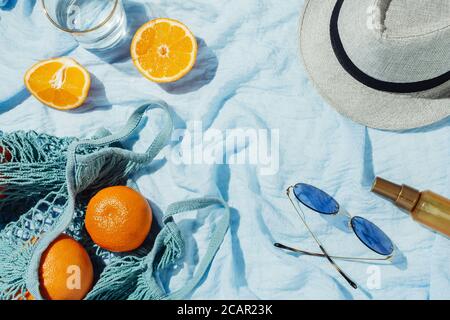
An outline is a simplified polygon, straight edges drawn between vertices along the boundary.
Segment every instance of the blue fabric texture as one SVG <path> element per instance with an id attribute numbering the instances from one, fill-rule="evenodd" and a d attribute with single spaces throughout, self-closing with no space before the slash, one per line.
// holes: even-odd
<path id="1" fill-rule="evenodd" d="M 316 91 L 302 65 L 298 47 L 298 26 L 303 0 L 237 0 L 221 1 L 199 0 L 191 3 L 181 0 L 124 0 L 131 33 L 152 17 L 172 17 L 185 23 L 199 39 L 198 65 L 183 80 L 172 84 L 157 85 L 143 78 L 134 67 L 126 45 L 119 57 L 107 58 L 80 48 L 71 37 L 55 29 L 42 14 L 37 0 L 11 1 L 6 10 L 0 10 L 0 126 L 2 131 L 32 130 L 54 136 L 84 137 L 105 126 L 114 133 L 137 107 L 156 96 L 173 107 L 175 130 L 171 143 L 143 174 L 136 176 L 136 183 L 147 198 L 162 207 L 154 213 L 162 225 L 164 209 L 173 201 L 210 195 L 224 199 L 232 209 L 230 230 L 206 274 L 192 295 L 193 299 L 231 298 L 252 299 L 450 299 L 449 239 L 418 225 L 406 214 L 369 192 L 375 175 L 422 189 L 429 189 L 450 198 L 450 119 L 428 127 L 402 132 L 391 132 L 368 129 L 336 113 Z M 351 289 L 323 259 L 288 254 L 272 246 L 275 241 L 310 251 L 318 250 L 285 197 L 285 189 L 298 181 L 318 186 L 340 201 L 341 208 L 374 222 L 392 239 L 399 251 L 399 263 L 380 265 L 340 262 L 340 266 L 357 282 L 361 290 Z M 204 148 L 225 142 L 232 128 L 265 130 L 279 130 L 279 144 L 274 153 L 280 157 L 273 174 L 261 174 L 262 163 L 222 164 L 177 162 L 172 159 L 187 150 L 179 140 L 179 132 L 195 134 L 214 130 L 223 133 L 217 141 L 208 143 Z M 73 112 L 60 112 L 44 106 L 28 94 L 23 85 L 23 75 L 30 66 L 41 59 L 61 55 L 71 56 L 88 69 L 92 76 L 92 85 L 87 105 Z M 173 274 L 167 289 L 174 292 L 190 279 L 198 266 L 198 260 L 208 249 L 212 231 L 219 221 L 214 206 L 208 216 L 203 210 L 185 214 L 183 221 L 174 218 L 185 241 L 185 252 L 182 271 Z M 368 249 L 348 229 L 332 227 L 323 215 L 308 216 L 308 222 L 330 254 L 365 257 Z M 259 141 L 245 141 L 227 151 L 229 155 L 238 155 L 257 145 Z M 137 150 L 151 143 L 151 128 L 141 132 L 135 146 Z M 380 284 L 372 288 L 370 278 L 375 269 L 379 271 Z M 59 200 L 49 197 L 44 204 L 48 205 Z"/>
<path id="2" fill-rule="evenodd" d="M 354 231 L 360 240 L 370 248 L 379 254 L 387 256 L 392 254 L 394 249 L 393 243 L 381 229 L 371 222 L 361 217 L 357 216 L 351 219 L 351 224 Z"/>

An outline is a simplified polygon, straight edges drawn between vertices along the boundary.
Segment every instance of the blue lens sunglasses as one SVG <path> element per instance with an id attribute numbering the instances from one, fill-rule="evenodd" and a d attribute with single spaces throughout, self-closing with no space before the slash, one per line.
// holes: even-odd
<path id="1" fill-rule="evenodd" d="M 382 261 L 389 260 L 393 257 L 394 249 L 393 243 L 387 235 L 378 227 L 373 223 L 364 218 L 357 216 L 350 217 L 349 226 L 361 242 L 367 247 L 379 255 L 383 256 L 383 258 L 358 258 L 334 256 L 328 254 L 324 247 L 308 225 L 306 221 L 304 213 L 300 204 L 318 213 L 331 216 L 336 215 L 340 212 L 340 207 L 338 202 L 331 196 L 322 190 L 308 184 L 300 183 L 289 187 L 286 191 L 288 198 L 305 226 L 323 253 L 316 253 L 293 248 L 276 242 L 274 246 L 278 248 L 306 255 L 326 258 L 355 290 L 358 288 L 355 282 L 343 272 L 341 268 L 335 263 L 334 259 L 338 260 L 357 261 Z M 294 194 L 298 202 L 293 201 L 291 194 Z"/>

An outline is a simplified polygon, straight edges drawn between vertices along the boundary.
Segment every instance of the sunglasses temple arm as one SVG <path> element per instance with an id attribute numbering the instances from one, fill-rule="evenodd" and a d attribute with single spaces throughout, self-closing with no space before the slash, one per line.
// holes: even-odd
<path id="1" fill-rule="evenodd" d="M 291 203 L 298 214 L 303 223 L 313 238 L 316 242 L 326 258 L 341 275 L 349 284 L 351 286 L 355 289 L 359 288 L 358 287 L 357 284 L 346 275 L 341 269 L 328 254 L 317 237 L 315 235 L 309 227 L 299 210 L 295 205 L 290 195 L 290 193 L 293 188 L 294 187 L 289 187 L 287 190 L 287 195 Z"/>
<path id="2" fill-rule="evenodd" d="M 310 256 L 325 258 L 326 257 L 324 254 L 306 251 L 290 247 L 280 243 L 274 243 L 275 247 L 293 252 Z M 330 255 L 331 258 L 339 260 L 352 261 L 386 261 L 391 259 L 392 255 L 384 257 L 385 258 L 362 258 L 350 257 L 336 256 Z"/>
<path id="3" fill-rule="evenodd" d="M 341 269 L 328 254 L 325 250 L 322 245 L 319 244 L 319 246 L 322 252 L 323 252 L 327 259 L 335 268 L 348 283 L 355 289 L 359 288 L 358 287 L 357 284 L 344 273 Z"/>
<path id="4" fill-rule="evenodd" d="M 274 243 L 274 246 L 280 249 L 288 250 L 289 251 L 306 255 L 310 256 L 321 257 L 325 257 L 325 255 L 320 253 L 314 253 L 298 249 L 292 248 L 280 243 Z"/>

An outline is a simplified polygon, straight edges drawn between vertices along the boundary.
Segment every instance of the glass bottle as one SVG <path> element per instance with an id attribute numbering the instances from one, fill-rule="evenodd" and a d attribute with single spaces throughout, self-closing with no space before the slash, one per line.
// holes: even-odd
<path id="1" fill-rule="evenodd" d="M 450 237 L 450 200 L 431 191 L 426 191 L 420 192 L 415 189 L 405 185 L 399 185 L 378 177 L 374 181 L 372 192 L 390 200 L 399 207 L 409 212 L 414 220 L 449 237 Z"/>

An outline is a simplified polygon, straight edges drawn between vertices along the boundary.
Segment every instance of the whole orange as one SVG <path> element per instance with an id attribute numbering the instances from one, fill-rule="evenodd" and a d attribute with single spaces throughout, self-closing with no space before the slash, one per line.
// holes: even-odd
<path id="1" fill-rule="evenodd" d="M 90 259 L 85 249 L 76 241 L 72 238 L 66 235 L 62 235 L 55 239 L 50 245 L 41 257 L 39 272 L 40 288 L 43 298 L 50 300 L 82 300 L 91 288 L 93 283 L 93 267 Z"/>
<path id="2" fill-rule="evenodd" d="M 90 201 L 87 208 L 85 223 L 86 228 L 93 241 L 102 248 L 115 252 L 125 252 L 133 250 L 139 247 L 145 240 L 150 230 L 152 221 L 152 210 L 146 199 L 139 193 L 133 189 L 125 186 L 116 186 L 103 189 L 96 194 Z"/>

